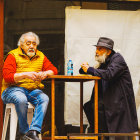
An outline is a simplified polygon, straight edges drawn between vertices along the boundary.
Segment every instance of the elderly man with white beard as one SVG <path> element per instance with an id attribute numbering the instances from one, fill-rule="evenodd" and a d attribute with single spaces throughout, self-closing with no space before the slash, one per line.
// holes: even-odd
<path id="1" fill-rule="evenodd" d="M 96 51 L 95 60 L 97 61 L 96 66 L 92 67 L 90 67 L 88 63 L 82 63 L 79 72 L 82 74 L 90 74 L 94 76 L 98 76 L 102 78 L 99 80 L 98 89 L 98 108 L 99 124 L 98 122 L 99 128 L 99 133 L 129 133 L 138 131 L 138 124 L 136 110 L 135 101 L 132 82 L 131 77 L 128 66 L 127 65 L 124 59 L 120 53 L 117 53 L 113 50 L 114 42 L 112 39 L 104 37 L 100 37 L 97 43 L 96 47 Z M 94 132 L 94 87 L 93 90 L 91 98 L 88 102 L 84 104 L 84 110 L 88 119 L 90 126 L 89 132 Z"/>
<path id="2" fill-rule="evenodd" d="M 23 34 L 22 34 L 18 42 L 18 48 L 15 49 L 9 52 L 5 60 L 3 68 L 3 72 L 2 93 L 2 99 L 5 104 L 9 103 L 13 103 L 15 106 L 19 122 L 19 126 L 20 138 L 22 140 L 40 140 L 38 136 L 39 133 L 41 133 L 42 126 L 43 122 L 47 109 L 49 101 L 49 97 L 47 95 L 43 90 L 44 86 L 42 82 L 41 81 L 48 77 L 50 75 L 54 75 L 58 73 L 57 69 L 45 55 L 40 51 L 37 48 L 40 42 L 39 39 L 38 35 L 32 32 L 28 32 Z M 35 108 L 35 109 L 31 124 L 30 127 L 27 121 L 27 116 L 28 102 L 30 102 Z"/>

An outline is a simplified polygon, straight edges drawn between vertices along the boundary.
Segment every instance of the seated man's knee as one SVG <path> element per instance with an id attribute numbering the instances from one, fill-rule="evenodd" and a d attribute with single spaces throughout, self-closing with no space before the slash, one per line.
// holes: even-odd
<path id="1" fill-rule="evenodd" d="M 41 94 L 41 99 L 43 103 L 47 103 L 48 104 L 49 103 L 49 99 L 48 95 L 45 94 Z"/>
<path id="2" fill-rule="evenodd" d="M 40 99 L 40 103 L 42 111 L 43 112 L 45 113 L 47 109 L 49 101 L 49 97 L 45 94 L 41 94 Z"/>
<path id="3" fill-rule="evenodd" d="M 18 93 L 20 94 L 16 96 L 15 100 L 15 104 L 22 104 L 20 105 L 27 104 L 28 103 L 27 98 L 25 95 Z"/>

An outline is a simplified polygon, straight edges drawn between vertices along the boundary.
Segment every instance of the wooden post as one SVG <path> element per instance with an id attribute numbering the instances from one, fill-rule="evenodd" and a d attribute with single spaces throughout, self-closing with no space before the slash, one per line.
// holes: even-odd
<path id="1" fill-rule="evenodd" d="M 83 82 L 80 82 L 80 133 L 83 133 Z"/>
<path id="2" fill-rule="evenodd" d="M 1 94 L 2 77 L 2 73 L 3 61 L 3 53 L 4 39 L 4 0 L 0 0 L 0 96 Z M 3 103 L 0 97 L 0 140 L 2 135 L 3 121 Z"/>
<path id="3" fill-rule="evenodd" d="M 97 134 L 98 132 L 98 80 L 95 80 L 95 87 L 94 91 L 95 89 L 94 98 L 94 119 L 95 125 L 94 123 L 95 127 L 94 125 L 94 131 L 96 132 L 93 132 Z"/>
<path id="4" fill-rule="evenodd" d="M 56 80 L 52 79 L 51 84 L 51 140 L 55 140 L 55 81 Z"/>

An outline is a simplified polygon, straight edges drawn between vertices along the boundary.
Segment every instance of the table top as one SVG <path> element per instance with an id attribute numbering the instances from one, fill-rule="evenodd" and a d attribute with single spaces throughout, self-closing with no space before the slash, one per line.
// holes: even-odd
<path id="1" fill-rule="evenodd" d="M 48 76 L 46 80 L 56 79 L 54 80 L 58 81 L 73 82 L 82 82 L 96 80 L 100 80 L 101 78 L 96 76 L 86 75 L 81 74 L 81 75 L 68 76 L 66 75 L 54 75 Z"/>

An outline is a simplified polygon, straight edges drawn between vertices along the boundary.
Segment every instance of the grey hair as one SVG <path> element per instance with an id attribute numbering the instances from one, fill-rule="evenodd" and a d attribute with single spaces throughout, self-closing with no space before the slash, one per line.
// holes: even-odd
<path id="1" fill-rule="evenodd" d="M 34 34 L 36 33 L 31 32 L 27 32 L 27 33 L 22 34 L 17 44 L 19 46 L 20 46 L 24 43 L 26 35 L 27 36 L 34 36 L 36 38 L 36 42 L 38 46 L 40 42 L 38 35 Z"/>

